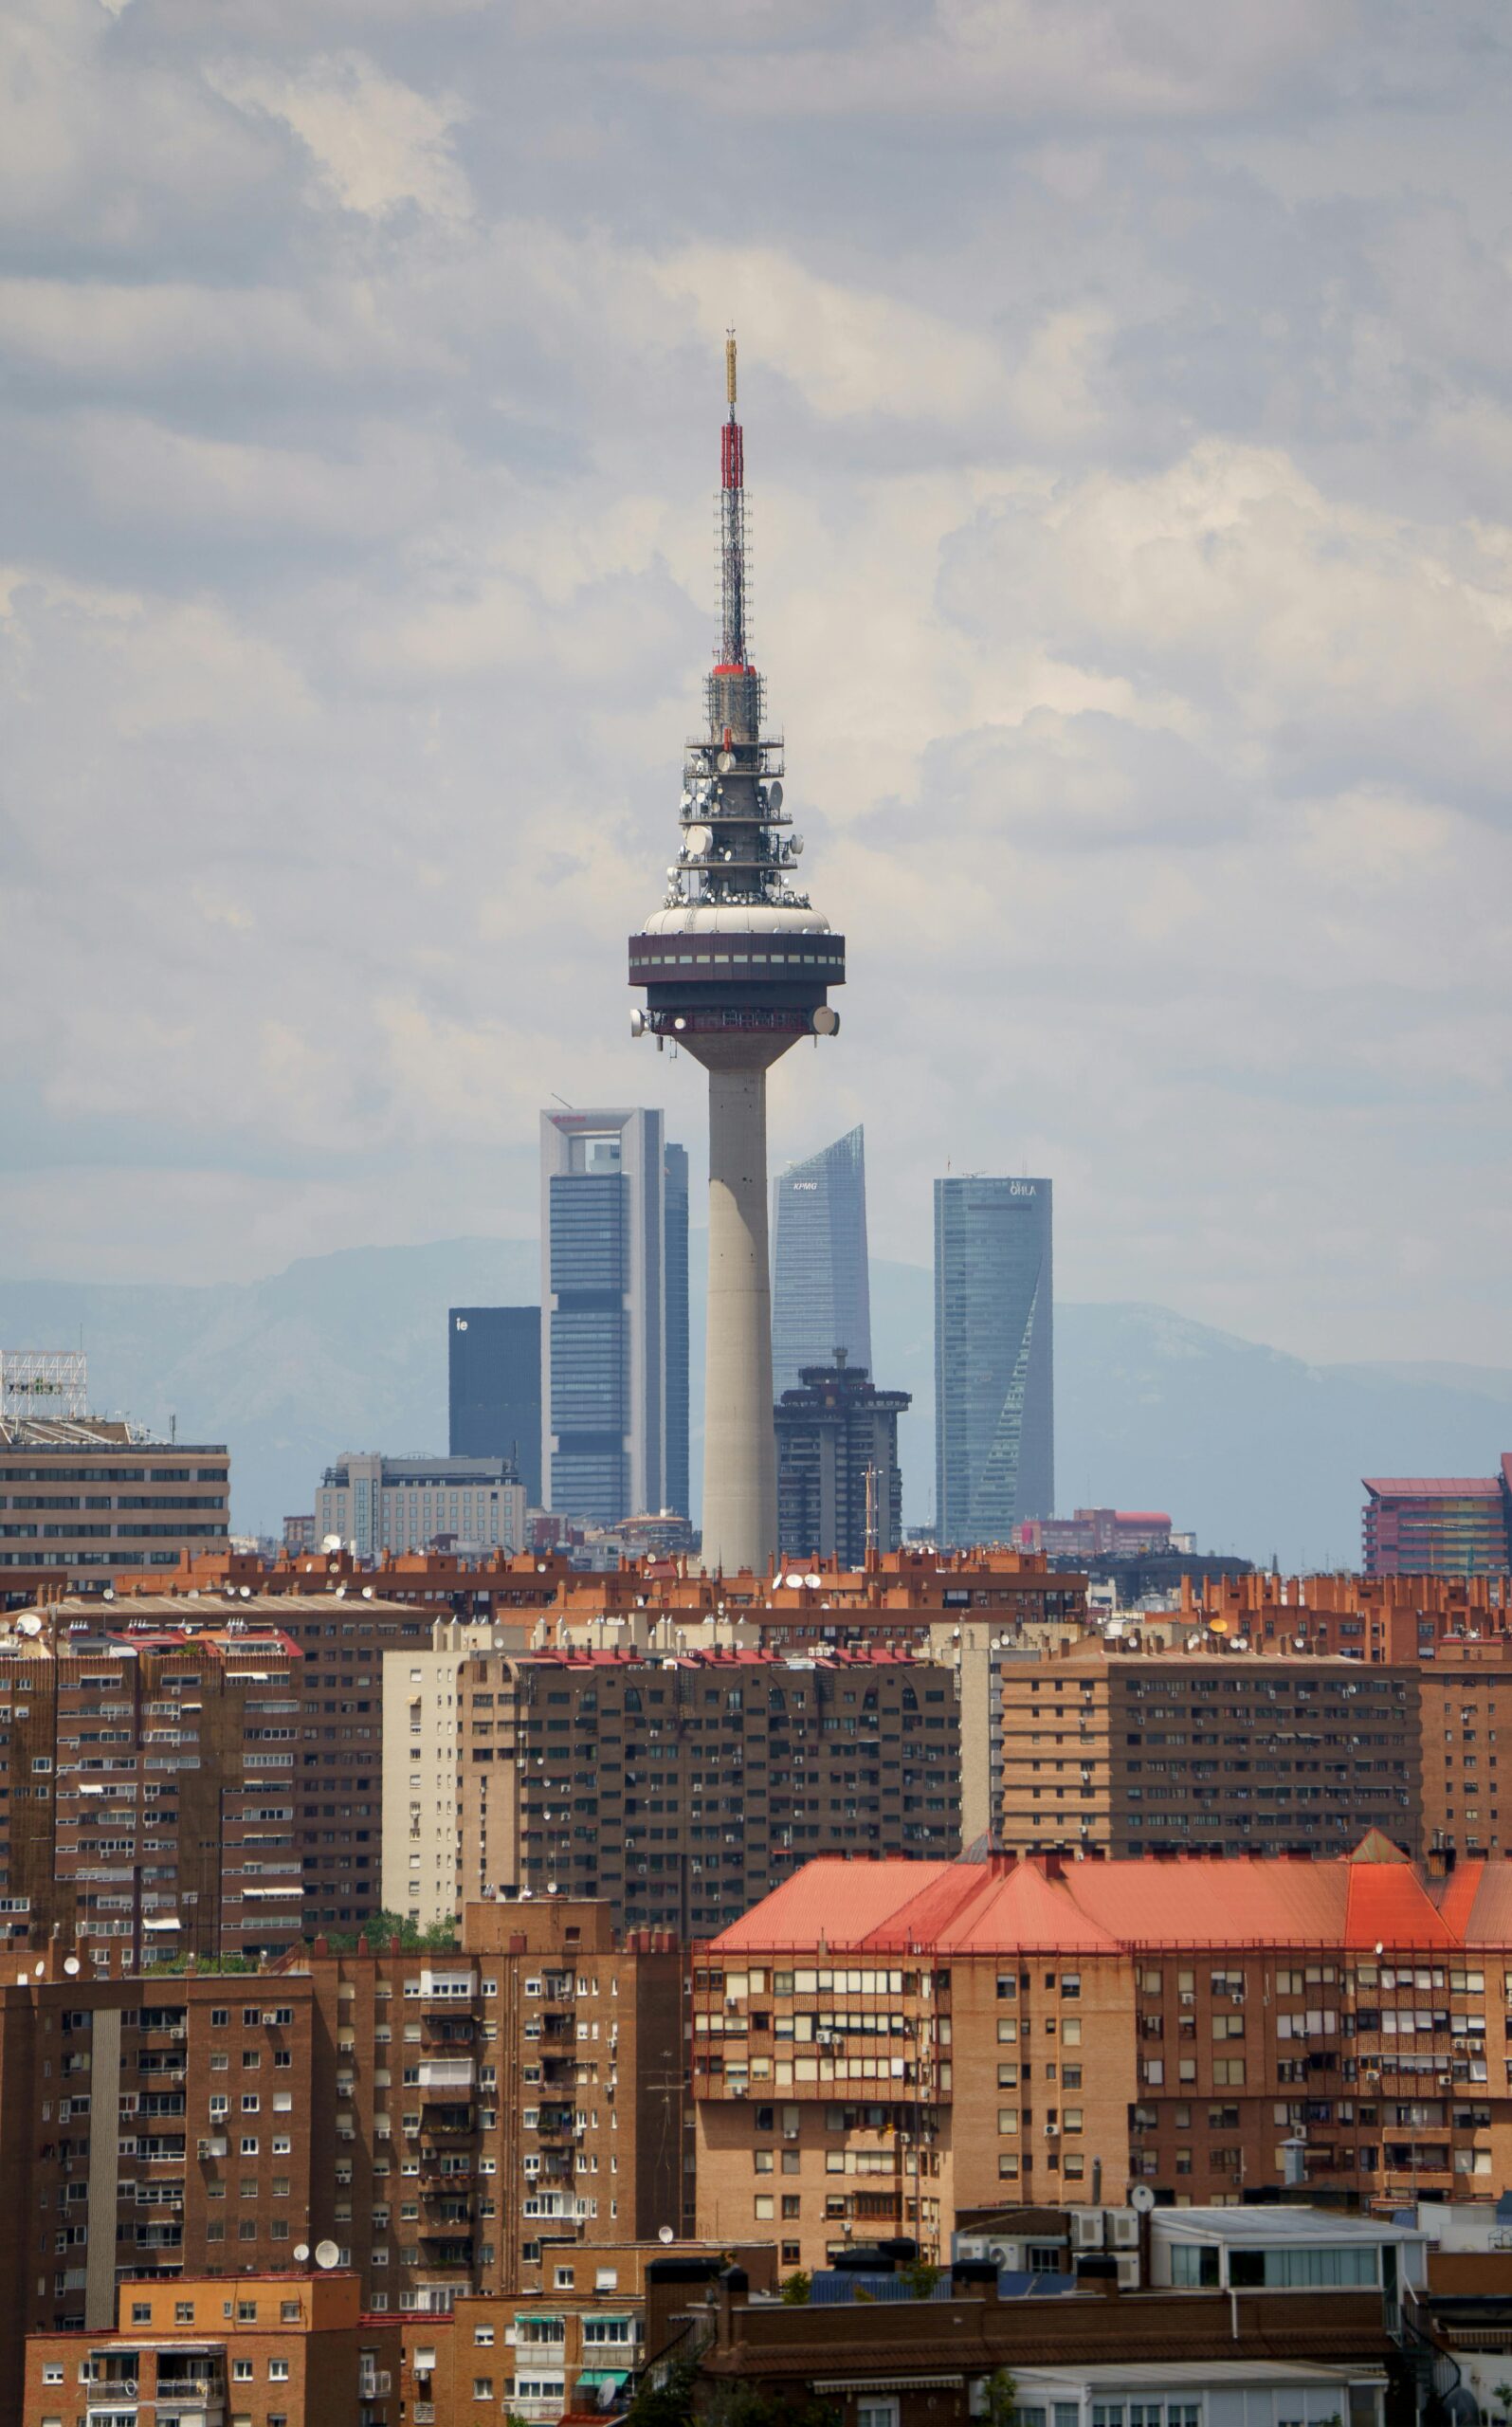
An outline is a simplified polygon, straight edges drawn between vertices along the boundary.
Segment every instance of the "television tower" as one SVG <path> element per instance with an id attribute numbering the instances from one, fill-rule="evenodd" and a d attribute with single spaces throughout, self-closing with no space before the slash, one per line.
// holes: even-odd
<path id="1" fill-rule="evenodd" d="M 632 1034 L 672 1038 L 708 1070 L 710 1171 L 703 1559 L 707 1570 L 766 1570 L 778 1551 L 768 1231 L 766 1071 L 796 1040 L 837 1033 L 839 1022 L 826 991 L 845 980 L 845 944 L 794 883 L 802 845 L 783 806 L 783 743 L 761 730 L 765 687 L 749 656 L 745 588 L 746 535 L 742 429 L 736 416 L 736 344 L 732 334 L 726 347 L 728 414 L 721 432 L 720 539 L 722 637 L 705 689 L 707 733 L 685 745 L 680 847 L 663 903 L 629 940 L 629 983 L 646 991 L 646 1008 L 631 1013 Z"/>

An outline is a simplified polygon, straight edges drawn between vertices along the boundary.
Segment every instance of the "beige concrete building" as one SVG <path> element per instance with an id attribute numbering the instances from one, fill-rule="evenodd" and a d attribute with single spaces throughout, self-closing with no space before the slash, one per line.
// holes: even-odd
<path id="1" fill-rule="evenodd" d="M 462 1908 L 462 1834 L 459 1784 L 459 1679 L 471 1655 L 482 1651 L 517 1651 L 523 1650 L 529 1626 L 437 1620 L 428 1643 L 385 1652 L 383 1681 L 383 1907 L 426 1927 L 454 1918 Z"/>

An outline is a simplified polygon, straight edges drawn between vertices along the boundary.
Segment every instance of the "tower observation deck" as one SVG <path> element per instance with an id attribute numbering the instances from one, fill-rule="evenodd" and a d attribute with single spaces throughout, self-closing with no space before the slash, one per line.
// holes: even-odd
<path id="1" fill-rule="evenodd" d="M 632 1033 L 673 1038 L 709 1072 L 710 1201 L 703 1541 L 706 1568 L 762 1570 L 777 1553 L 777 1524 L 767 1217 L 766 1071 L 800 1037 L 836 1034 L 840 1023 L 827 992 L 845 980 L 845 946 L 797 882 L 803 845 L 784 806 L 782 740 L 763 732 L 764 687 L 748 649 L 743 433 L 736 415 L 736 349 L 727 344 L 728 416 L 721 429 L 720 546 L 722 628 L 716 662 L 705 683 L 706 732 L 685 745 L 678 850 L 663 902 L 629 940 L 629 983 L 646 993 L 646 1006 L 631 1013 Z"/>

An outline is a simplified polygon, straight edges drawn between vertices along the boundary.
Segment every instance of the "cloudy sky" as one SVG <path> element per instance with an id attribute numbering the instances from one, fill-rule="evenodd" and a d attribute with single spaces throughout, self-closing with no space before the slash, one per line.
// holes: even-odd
<path id="1" fill-rule="evenodd" d="M 818 902 L 850 939 L 839 1043 L 792 1054 L 774 1083 L 774 1158 L 866 1122 L 876 1249 L 928 1261 L 931 1176 L 948 1167 L 1053 1174 L 1063 1296 L 1148 1299 L 1308 1356 L 1512 1359 L 1507 1093 L 1512 731 L 1512 61 L 1494 0 L 9 0 L 0 17 L 0 1271 L 99 1279 L 245 1279 L 332 1247 L 533 1229 L 537 1108 L 549 1099 L 661 1102 L 699 1157 L 701 1076 L 628 1041 L 624 937 L 659 898 L 711 633 L 722 334 L 738 324 L 754 523 L 755 629 Z"/>

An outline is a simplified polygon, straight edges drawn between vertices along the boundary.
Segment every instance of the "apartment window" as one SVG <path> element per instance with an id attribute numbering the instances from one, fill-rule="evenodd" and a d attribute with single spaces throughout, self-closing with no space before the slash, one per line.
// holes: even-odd
<path id="1" fill-rule="evenodd" d="M 271 2381 L 288 2381 L 290 2375 L 290 2363 L 287 2358 L 271 2358 L 268 2363 L 268 2377 Z"/>
<path id="2" fill-rule="evenodd" d="M 884 2398 L 870 2397 L 858 2401 L 856 2414 L 857 2427 L 898 2427 L 900 2404 L 896 2397 Z"/>

